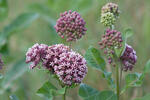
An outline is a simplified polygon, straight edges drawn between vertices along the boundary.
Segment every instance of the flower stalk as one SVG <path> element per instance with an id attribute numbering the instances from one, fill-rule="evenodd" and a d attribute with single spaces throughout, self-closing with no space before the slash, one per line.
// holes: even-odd
<path id="1" fill-rule="evenodd" d="M 119 77 L 119 66 L 116 66 L 116 86 L 117 96 L 117 100 L 119 100 L 120 96 L 120 90 Z"/>

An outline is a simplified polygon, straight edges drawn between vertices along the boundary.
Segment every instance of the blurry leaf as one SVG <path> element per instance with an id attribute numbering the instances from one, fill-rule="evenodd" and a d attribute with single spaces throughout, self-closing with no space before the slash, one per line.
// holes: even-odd
<path id="1" fill-rule="evenodd" d="M 125 77 L 125 81 L 126 83 L 122 91 L 122 93 L 126 91 L 125 90 L 129 88 L 130 87 L 138 87 L 142 85 L 144 78 L 144 74 L 142 73 L 133 73 L 131 74 L 127 74 Z"/>
<path id="2" fill-rule="evenodd" d="M 5 20 L 3 19 L 7 18 L 8 12 L 8 7 L 7 0 L 0 0 L 0 21 Z"/>
<path id="3" fill-rule="evenodd" d="M 6 26 L 0 35 L 0 50 L 6 43 L 6 42 L 10 35 L 12 35 L 13 32 L 19 31 L 25 28 L 26 28 L 34 21 L 39 17 L 39 15 L 35 13 L 25 13 L 23 14 L 22 14 L 19 16 L 7 26 Z"/>
<path id="4" fill-rule="evenodd" d="M 144 73 L 150 73 L 150 60 L 148 60 L 144 68 Z"/>
<path id="5" fill-rule="evenodd" d="M 129 28 L 125 30 L 126 38 L 126 39 L 132 36 L 133 34 L 133 30 L 130 28 Z"/>
<path id="6" fill-rule="evenodd" d="M 83 84 L 80 84 L 79 92 L 79 96 L 83 98 L 83 100 L 117 100 L 116 95 L 111 91 L 103 91 L 101 92 L 87 85 L 82 83 Z"/>
<path id="7" fill-rule="evenodd" d="M 87 62 L 87 64 L 91 67 L 92 67 L 103 72 L 105 69 L 105 62 L 103 58 L 101 56 L 99 50 L 95 49 L 97 48 L 89 47 L 87 51 L 86 50 L 85 58 Z"/>
<path id="8" fill-rule="evenodd" d="M 16 95 L 13 95 L 9 96 L 10 100 L 19 100 L 17 96 Z"/>
<path id="9" fill-rule="evenodd" d="M 53 84 L 48 81 L 49 82 L 45 82 L 41 88 L 37 90 L 36 94 L 37 92 L 37 96 L 38 95 L 42 97 L 46 97 L 44 98 L 48 99 L 52 100 L 53 98 L 53 96 L 61 95 L 65 93 L 66 89 L 66 87 L 59 89 L 56 88 Z"/>
<path id="10" fill-rule="evenodd" d="M 94 0 L 68 0 L 72 2 L 70 2 L 71 7 L 70 8 L 81 13 L 86 13 L 88 11 L 90 11 L 88 10 L 92 7 L 93 1 Z M 75 5 L 72 5 L 73 4 Z"/>
<path id="11" fill-rule="evenodd" d="M 148 94 L 147 94 L 144 96 L 143 97 L 134 99 L 135 100 L 149 100 L 150 98 L 150 93 Z"/>
<path id="12" fill-rule="evenodd" d="M 8 70 L 4 76 L 3 80 L 1 85 L 2 85 L 3 88 L 7 88 L 13 80 L 15 80 L 21 76 L 21 74 L 22 76 L 24 72 L 27 71 L 28 68 L 26 62 L 25 64 L 25 59 L 23 59 L 19 61 L 15 64 Z"/>
<path id="13" fill-rule="evenodd" d="M 8 42 L 5 42 L 7 43 L 3 45 L 0 49 L 0 53 L 7 56 L 9 53 Z"/>
<path id="14" fill-rule="evenodd" d="M 43 19 L 47 21 L 53 26 L 56 24 L 56 20 L 55 16 L 52 15 L 54 15 L 50 9 L 46 6 L 41 4 L 33 4 L 28 7 L 30 12 L 38 13 L 41 17 L 42 16 Z"/>
<path id="15" fill-rule="evenodd" d="M 3 79 L 3 76 L 0 72 L 0 79 Z"/>

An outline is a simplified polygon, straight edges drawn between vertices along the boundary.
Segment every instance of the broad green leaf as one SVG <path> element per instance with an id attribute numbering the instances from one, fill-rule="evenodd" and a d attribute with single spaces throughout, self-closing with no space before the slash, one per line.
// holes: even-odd
<path id="1" fill-rule="evenodd" d="M 25 63 L 25 59 L 23 59 L 19 61 L 10 68 L 6 73 L 3 78 L 2 83 L 3 84 L 1 84 L 3 88 L 7 88 L 13 80 L 15 80 L 21 76 L 21 74 L 22 76 L 24 72 L 27 71 L 28 67 L 26 66 L 29 66 Z"/>
<path id="2" fill-rule="evenodd" d="M 48 81 L 49 82 L 45 82 L 43 86 L 39 89 L 38 89 L 36 93 L 38 93 L 36 94 L 42 97 L 44 97 L 51 100 L 52 98 L 53 100 L 53 95 L 52 91 L 54 90 L 58 90 L 57 89 L 53 84 Z"/>
<path id="3" fill-rule="evenodd" d="M 150 73 L 150 60 L 148 60 L 144 68 L 144 73 Z"/>
<path id="4" fill-rule="evenodd" d="M 127 74 L 125 77 L 125 81 L 126 83 L 123 89 L 122 88 L 122 93 L 126 91 L 125 90 L 129 88 L 130 87 L 138 87 L 142 85 L 144 78 L 145 75 L 142 73 L 133 73 L 131 74 Z"/>
<path id="5" fill-rule="evenodd" d="M 106 71 L 105 66 L 106 65 L 104 60 L 101 56 L 99 50 L 95 49 L 97 48 L 90 47 L 89 48 L 86 52 L 85 56 L 84 56 L 86 60 L 88 65 L 91 67 L 100 71 L 103 73 L 103 76 L 107 81 L 111 88 L 115 88 L 115 85 L 113 80 L 111 76 L 111 73 Z"/>
<path id="6" fill-rule="evenodd" d="M 0 0 L 0 21 L 5 20 L 3 19 L 7 18 L 8 14 L 8 7 L 7 0 Z"/>
<path id="7" fill-rule="evenodd" d="M 103 91 L 101 92 L 87 85 L 82 83 L 83 84 L 80 84 L 79 92 L 79 96 L 84 100 L 117 100 L 116 95 L 111 91 Z"/>
<path id="8" fill-rule="evenodd" d="M 44 97 L 51 100 L 53 99 L 53 96 L 61 95 L 65 93 L 66 89 L 66 87 L 59 89 L 56 88 L 53 84 L 48 81 L 49 82 L 45 82 L 41 88 L 37 90 L 36 94 L 37 92 L 37 96 L 38 95 L 42 97 Z"/>
<path id="9" fill-rule="evenodd" d="M 7 38 L 8 39 L 10 35 L 13 35 L 11 34 L 17 31 L 19 31 L 26 28 L 34 21 L 39 17 L 39 15 L 35 13 L 25 13 L 23 14 L 22 14 L 19 16 L 13 21 L 8 25 L 6 26 L 0 35 L 0 47 L 1 49 L 3 45 L 4 46 L 7 42 Z"/>
<path id="10" fill-rule="evenodd" d="M 150 98 L 150 93 L 148 94 L 147 94 L 144 96 L 139 98 L 133 99 L 136 100 L 149 100 Z"/>
<path id="11" fill-rule="evenodd" d="M 10 100 L 19 100 L 17 96 L 16 95 L 13 95 L 9 96 Z"/>
<path id="12" fill-rule="evenodd" d="M 88 65 L 93 68 L 94 68 L 103 72 L 105 69 L 105 62 L 103 58 L 102 58 L 100 53 L 99 50 L 95 49 L 97 48 L 89 47 L 87 51 L 86 52 L 85 56 L 84 56 L 86 60 Z"/>

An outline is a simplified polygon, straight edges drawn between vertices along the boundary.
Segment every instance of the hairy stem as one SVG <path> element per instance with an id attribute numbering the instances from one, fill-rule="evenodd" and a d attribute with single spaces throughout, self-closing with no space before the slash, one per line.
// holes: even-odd
<path id="1" fill-rule="evenodd" d="M 119 100 L 120 96 L 120 91 L 119 78 L 119 68 L 120 67 L 116 66 L 116 86 L 117 96 L 117 100 Z"/>

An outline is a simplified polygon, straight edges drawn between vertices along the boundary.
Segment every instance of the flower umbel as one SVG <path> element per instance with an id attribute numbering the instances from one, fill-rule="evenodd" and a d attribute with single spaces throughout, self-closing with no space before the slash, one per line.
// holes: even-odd
<path id="1" fill-rule="evenodd" d="M 60 64 L 58 62 L 60 58 L 60 55 L 64 53 L 70 52 L 71 50 L 69 47 L 62 44 L 57 44 L 55 45 L 49 46 L 47 50 L 46 51 L 46 55 L 43 59 L 42 62 L 43 60 L 43 66 L 50 71 L 54 71 L 54 66 L 58 66 Z"/>
<path id="2" fill-rule="evenodd" d="M 87 71 L 86 60 L 79 54 L 73 51 L 65 53 L 64 53 L 60 55 L 60 60 L 57 62 L 59 62 L 58 66 L 54 66 L 54 70 L 56 74 L 62 82 L 66 85 L 72 86 L 70 85 L 74 84 L 78 84 L 81 83 L 81 82 L 87 73 Z"/>
<path id="3" fill-rule="evenodd" d="M 30 47 L 26 55 L 26 61 L 27 63 L 32 62 L 32 64 L 30 66 L 31 70 L 32 69 L 38 65 L 40 61 L 41 62 L 42 62 L 43 67 L 46 69 L 47 69 L 54 74 L 57 75 L 58 79 L 65 85 L 70 86 L 74 84 L 78 84 L 81 83 L 81 82 L 87 73 L 87 71 L 86 60 L 79 54 L 70 49 L 69 47 L 62 44 L 58 44 L 50 46 L 49 46 L 42 44 L 35 44 L 31 49 Z"/>
<path id="4" fill-rule="evenodd" d="M 115 48 L 120 49 L 122 46 L 122 42 L 123 42 L 121 34 L 122 33 L 116 30 L 107 29 L 106 32 L 102 37 L 102 39 L 100 43 L 99 41 L 100 48 L 104 50 L 104 52 L 108 57 L 108 62 L 111 63 L 112 63 L 112 57 L 111 56 L 116 52 L 114 50 Z"/>
<path id="5" fill-rule="evenodd" d="M 125 50 L 123 54 L 120 58 L 122 62 L 123 66 L 123 70 L 126 71 L 130 70 L 130 72 L 133 68 L 137 60 L 136 51 L 134 51 L 134 50 L 130 45 L 126 44 L 126 46 Z"/>
<path id="6" fill-rule="evenodd" d="M 73 13 L 70 9 L 69 11 L 65 11 L 64 13 L 60 14 L 60 17 L 57 21 L 56 25 L 55 26 L 56 31 L 60 37 L 61 36 L 63 38 L 64 38 L 68 41 L 76 41 L 76 40 L 81 38 L 86 32 L 87 28 L 86 30 L 85 25 L 86 24 L 84 20 L 80 15 L 80 14 L 75 11 Z"/>
<path id="7" fill-rule="evenodd" d="M 30 48 L 28 50 L 26 54 L 26 63 L 32 62 L 30 66 L 31 70 L 32 69 L 38 65 L 42 58 L 46 56 L 46 51 L 48 48 L 48 46 L 44 44 L 39 44 L 37 43 Z"/>
<path id="8" fill-rule="evenodd" d="M 102 14 L 109 12 L 111 13 L 116 17 L 118 17 L 120 13 L 119 9 L 117 4 L 113 3 L 107 3 L 107 4 L 103 6 L 101 10 Z"/>

